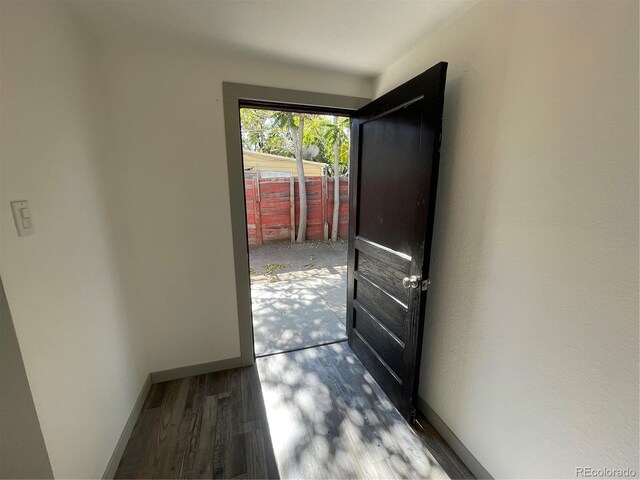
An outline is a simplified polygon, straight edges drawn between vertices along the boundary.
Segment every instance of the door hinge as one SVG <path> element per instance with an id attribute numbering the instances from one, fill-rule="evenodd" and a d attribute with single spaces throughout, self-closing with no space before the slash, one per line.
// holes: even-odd
<path id="1" fill-rule="evenodd" d="M 430 284 L 430 279 L 428 278 L 421 282 L 421 290 L 423 291 L 427 291 Z"/>

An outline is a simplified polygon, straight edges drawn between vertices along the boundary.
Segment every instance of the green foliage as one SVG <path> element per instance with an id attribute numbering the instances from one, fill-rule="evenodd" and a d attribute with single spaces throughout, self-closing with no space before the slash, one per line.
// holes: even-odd
<path id="1" fill-rule="evenodd" d="M 337 137 L 340 141 L 340 175 L 348 174 L 349 154 L 349 119 L 345 117 L 338 117 L 338 125 L 332 123 L 332 116 L 324 115 L 295 113 L 246 108 L 241 108 L 240 113 L 243 149 L 253 151 L 295 158 L 293 141 L 289 132 L 291 126 L 298 127 L 300 116 L 304 114 L 305 120 L 303 136 L 303 159 L 324 163 L 330 166 L 327 169 L 329 175 L 333 175 L 333 143 Z"/>
<path id="2" fill-rule="evenodd" d="M 276 124 L 276 112 L 267 110 L 242 108 L 240 112 L 243 149 L 258 152 L 293 157 L 293 142 L 287 129 Z"/>
<path id="3" fill-rule="evenodd" d="M 337 123 L 326 121 L 323 127 L 323 136 L 326 144 L 330 146 L 330 152 L 333 152 L 332 147 L 335 142 L 339 142 L 339 160 L 340 170 L 337 175 L 345 175 L 348 173 L 349 157 L 349 119 L 346 117 L 337 117 Z M 329 170 L 331 175 L 333 176 L 333 159 L 331 157 Z"/>

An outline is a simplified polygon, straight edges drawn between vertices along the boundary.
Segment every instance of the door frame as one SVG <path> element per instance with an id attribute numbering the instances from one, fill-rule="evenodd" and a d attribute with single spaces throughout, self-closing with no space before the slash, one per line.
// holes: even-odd
<path id="1" fill-rule="evenodd" d="M 229 193 L 237 308 L 239 333 L 241 366 L 251 366 L 255 360 L 250 289 L 249 256 L 246 221 L 244 182 L 240 119 L 239 112 L 241 107 L 267 108 L 312 113 L 330 113 L 349 116 L 358 109 L 372 100 L 368 98 L 336 95 L 228 82 L 223 82 L 223 104 Z"/>

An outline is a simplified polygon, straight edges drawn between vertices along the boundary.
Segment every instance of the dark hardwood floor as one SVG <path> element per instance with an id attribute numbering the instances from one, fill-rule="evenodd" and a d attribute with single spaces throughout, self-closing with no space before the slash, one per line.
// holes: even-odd
<path id="1" fill-rule="evenodd" d="M 152 385 L 116 473 L 115 478 L 278 478 L 278 473 L 271 445 L 256 366 L 191 377 Z"/>
<path id="2" fill-rule="evenodd" d="M 345 343 L 340 343 L 257 359 L 256 366 L 191 377 L 153 385 L 135 427 L 116 474 L 117 478 L 473 478 L 469 471 L 423 417 L 414 428 L 407 424 Z"/>

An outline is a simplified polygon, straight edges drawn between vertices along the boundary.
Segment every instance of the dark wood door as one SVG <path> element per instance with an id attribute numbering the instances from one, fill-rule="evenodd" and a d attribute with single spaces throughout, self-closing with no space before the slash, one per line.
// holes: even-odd
<path id="1" fill-rule="evenodd" d="M 350 212 L 350 226 L 348 260 L 348 303 L 347 328 L 349 345 L 406 419 L 412 420 L 415 412 L 424 320 L 439 159 L 444 92 L 447 63 L 441 62 L 413 79 L 360 109 L 354 116 L 351 123 Z"/>

